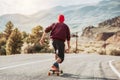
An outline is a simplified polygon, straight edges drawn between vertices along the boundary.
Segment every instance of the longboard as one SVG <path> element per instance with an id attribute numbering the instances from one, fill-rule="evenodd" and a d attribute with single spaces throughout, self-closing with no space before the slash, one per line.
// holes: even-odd
<path id="1" fill-rule="evenodd" d="M 58 75 L 63 74 L 63 70 L 50 70 L 49 69 L 48 76 L 55 75 L 60 76 Z"/>

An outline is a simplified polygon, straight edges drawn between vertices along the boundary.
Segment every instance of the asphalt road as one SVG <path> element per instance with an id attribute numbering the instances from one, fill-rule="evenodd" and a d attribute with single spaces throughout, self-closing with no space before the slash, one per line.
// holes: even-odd
<path id="1" fill-rule="evenodd" d="M 0 80 L 119 80 L 118 76 L 113 72 L 108 64 L 108 61 L 113 60 L 120 60 L 120 57 L 114 56 L 109 56 L 93 54 L 90 55 L 86 54 L 66 54 L 65 60 L 60 66 L 64 73 L 59 76 L 54 76 L 56 75 L 50 76 L 47 75 L 47 74 L 51 66 L 54 61 L 54 55 L 52 54 L 23 54 L 19 55 L 5 56 L 0 56 Z"/>

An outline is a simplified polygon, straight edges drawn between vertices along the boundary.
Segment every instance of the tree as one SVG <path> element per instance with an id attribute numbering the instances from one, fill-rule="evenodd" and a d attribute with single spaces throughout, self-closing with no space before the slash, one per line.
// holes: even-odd
<path id="1" fill-rule="evenodd" d="M 35 45 L 32 46 L 32 50 L 35 50 L 33 51 L 31 52 L 36 52 L 34 53 L 39 52 L 48 52 L 49 48 L 49 40 L 48 35 L 45 39 L 45 43 L 42 47 L 39 43 L 39 41 L 42 36 L 43 32 L 43 27 L 38 25 L 39 26 L 37 26 L 32 29 L 32 33 L 28 35 L 30 36 L 27 38 L 27 42 Z"/>
<path id="2" fill-rule="evenodd" d="M 6 28 L 4 32 L 5 32 L 6 39 L 8 39 L 13 29 L 13 25 L 14 26 L 12 22 L 10 21 L 6 24 Z"/>
<path id="3" fill-rule="evenodd" d="M 35 44 L 38 43 L 42 35 L 43 31 L 43 30 L 42 26 L 39 25 L 37 26 L 32 29 L 32 33 L 30 37 L 34 40 L 33 41 Z"/>
<path id="4" fill-rule="evenodd" d="M 7 42 L 6 47 L 6 53 L 7 55 L 16 54 L 20 54 L 21 50 L 21 47 L 23 43 L 22 38 L 22 36 L 20 32 L 16 27 L 12 32 Z"/>
<path id="5" fill-rule="evenodd" d="M 0 40 L 0 47 L 5 45 L 6 43 L 6 39 L 3 37 L 1 37 Z"/>
<path id="6" fill-rule="evenodd" d="M 13 24 L 10 20 L 6 25 L 6 28 L 3 33 L 0 33 L 0 52 L 1 56 L 3 53 L 5 56 L 6 52 L 6 49 L 5 51 L 6 45 L 6 43 L 13 29 Z"/>
<path id="7" fill-rule="evenodd" d="M 43 30 L 42 26 L 39 25 L 37 26 L 32 29 L 32 33 L 30 35 L 29 33 L 26 41 L 28 43 L 33 43 L 31 44 L 35 43 L 34 44 L 38 43 L 42 35 L 43 31 Z"/>
<path id="8" fill-rule="evenodd" d="M 28 34 L 24 31 L 20 34 L 22 34 L 22 38 L 23 42 L 26 42 L 26 40 L 29 35 L 30 34 Z"/>
<path id="9" fill-rule="evenodd" d="M 38 37 L 38 36 L 42 36 L 43 35 L 39 33 L 43 33 L 43 27 L 39 25 L 35 27 L 32 29 L 32 34 Z"/>

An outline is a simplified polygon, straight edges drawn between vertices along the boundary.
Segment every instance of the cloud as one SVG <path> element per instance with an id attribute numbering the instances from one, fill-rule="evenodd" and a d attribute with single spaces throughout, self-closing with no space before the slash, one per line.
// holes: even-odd
<path id="1" fill-rule="evenodd" d="M 58 4 L 63 6 L 72 5 L 84 4 L 88 3 L 95 4 L 93 3 L 97 3 L 102 0 L 54 0 L 54 1 L 53 4 L 56 5 L 54 4 L 58 5 Z M 52 1 L 53 1 L 53 0 L 52 0 Z"/>
<path id="2" fill-rule="evenodd" d="M 50 0 L 21 0 L 23 1 L 19 0 L 0 0 L 0 8 L 1 12 L 0 10 L 1 13 L 0 14 L 16 13 L 29 14 L 31 14 L 37 12 L 39 10 L 49 8 L 50 6 L 53 7 L 49 4 L 52 4 L 48 2 L 50 2 Z"/>
<path id="3" fill-rule="evenodd" d="M 99 1 L 101 0 L 86 0 L 88 1 L 84 0 L 0 0 L 0 8 L 1 12 L 0 10 L 0 15 L 6 14 L 10 14 L 17 13 L 29 15 L 39 11 L 40 10 L 50 8 L 54 6 L 61 6 L 74 5 L 79 4 L 90 3 L 94 3 Z"/>

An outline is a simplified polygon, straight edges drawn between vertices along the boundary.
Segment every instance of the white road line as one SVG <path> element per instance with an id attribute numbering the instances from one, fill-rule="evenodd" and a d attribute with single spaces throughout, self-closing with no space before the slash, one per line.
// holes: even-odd
<path id="1" fill-rule="evenodd" d="M 15 65 L 5 67 L 1 67 L 0 70 L 9 69 L 9 68 L 13 68 L 26 65 L 38 63 L 43 62 L 52 61 L 54 59 L 48 59 L 44 60 L 41 60 L 32 62 L 26 63 Z"/>
<path id="2" fill-rule="evenodd" d="M 26 65 L 33 64 L 37 63 L 50 61 L 55 60 L 53 59 L 47 59 L 45 60 L 41 60 L 32 62 L 26 63 L 15 65 L 8 66 L 4 67 L 1 67 L 0 70 L 3 70 L 13 68 Z M 80 56 L 73 56 L 71 57 L 65 57 L 68 58 L 75 58 Z"/>
<path id="3" fill-rule="evenodd" d="M 110 62 L 109 60 L 109 65 L 115 74 L 120 78 L 120 74 L 118 70 L 112 65 L 112 62 L 115 60 L 111 60 Z"/>

